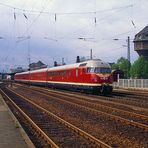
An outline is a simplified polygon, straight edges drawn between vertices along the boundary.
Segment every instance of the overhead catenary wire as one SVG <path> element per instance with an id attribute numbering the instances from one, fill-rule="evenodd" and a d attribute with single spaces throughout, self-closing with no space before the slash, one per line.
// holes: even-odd
<path id="1" fill-rule="evenodd" d="M 116 11 L 126 10 L 125 9 L 130 7 L 133 5 L 129 5 L 129 7 L 121 7 L 108 9 L 97 11 L 98 10 L 87 12 L 74 12 L 64 13 L 52 12 L 54 13 L 47 11 L 42 10 L 40 11 L 36 11 L 32 10 L 32 11 L 24 9 L 20 9 L 19 11 L 15 11 L 15 13 L 17 21 L 18 21 L 19 17 L 16 15 L 20 13 L 26 20 L 27 22 L 28 14 L 30 15 L 32 13 L 40 13 L 38 14 L 39 16 L 37 19 L 41 16 L 40 15 L 46 14 L 50 16 L 50 15 L 54 15 L 53 16 L 52 18 L 55 23 L 56 26 L 56 24 L 59 25 L 56 23 L 59 23 L 60 19 L 59 20 L 58 15 L 72 15 L 70 14 L 74 15 L 73 14 L 77 15 L 78 13 L 78 15 L 81 14 L 79 15 L 83 14 L 81 15 L 85 14 L 83 15 L 88 14 L 93 14 L 91 15 L 92 17 L 92 21 L 91 21 L 94 28 L 94 24 L 96 25 L 97 23 L 97 27 L 100 23 L 100 21 L 104 21 L 107 18 L 113 15 L 109 15 L 100 19 L 96 17 L 99 17 L 95 15 L 97 14 L 96 13 L 108 11 L 112 11 L 112 13 L 116 13 Z M 28 29 L 28 30 L 33 27 L 31 26 L 35 23 L 36 23 L 35 16 L 34 20 L 35 20 L 33 23 L 33 19 L 26 29 Z M 83 36 L 79 38 L 83 38 L 84 41 L 88 41 L 88 43 L 91 39 L 86 37 L 86 36 L 83 37 Z M 49 38 L 47 39 L 49 40 L 56 41 L 61 38 L 57 38 L 57 37 L 55 34 L 55 39 Z M 12 9 L 19 10 L 16 7 Z M 86 29 L 85 26 L 82 28 Z M 30 20 L 32 19 L 29 16 Z M 81 27 L 80 32 L 82 29 Z M 26 38 L 22 39 L 25 40 L 25 39 Z M 67 39 L 69 39 L 68 37 Z M 78 39 L 77 37 L 76 39 Z M 32 38 L 32 35 L 31 36 Z"/>
<path id="2" fill-rule="evenodd" d="M 48 1 L 46 1 L 47 3 L 45 3 L 40 12 L 35 18 L 36 19 L 33 19 L 32 23 L 28 26 L 26 30 L 23 34 L 23 35 L 27 33 L 25 32 L 28 32 L 32 26 L 37 20 L 41 15 L 45 8 L 48 6 Z"/>
<path id="3" fill-rule="evenodd" d="M 134 27 L 135 29 L 136 27 L 136 26 L 133 20 L 131 20 L 131 22 Z"/>
<path id="4" fill-rule="evenodd" d="M 113 8 L 101 10 L 96 10 L 95 8 L 95 11 L 85 12 L 77 12 L 61 13 L 55 13 L 47 12 L 47 11 L 45 12 L 44 10 L 38 11 L 24 9 L 12 6 L 7 4 L 1 3 L 0 4 L 0 5 L 8 7 L 16 10 L 16 9 L 24 12 L 21 12 L 26 20 L 28 19 L 28 17 L 26 13 L 30 12 L 31 15 L 31 12 L 37 12 L 39 13 L 37 17 L 34 19 L 25 32 L 27 32 L 27 30 L 29 30 L 39 17 L 41 15 L 45 13 L 48 14 L 54 15 L 56 17 L 54 18 L 56 23 L 57 19 L 57 15 L 62 15 L 77 14 L 88 14 L 92 13 L 95 14 L 94 17 L 94 23 L 96 27 L 96 25 L 98 20 L 97 19 L 96 13 L 101 12 L 116 10 L 120 11 L 119 10 L 131 7 L 133 7 L 133 5 L 128 5 L 120 7 Z M 16 20 L 16 13 L 14 13 L 14 17 Z M 100 18 L 99 21 L 101 20 Z M 104 19 L 103 17 L 102 19 Z"/>
<path id="5" fill-rule="evenodd" d="M 133 5 L 124 5 L 126 6 L 112 8 L 101 10 L 92 11 L 84 12 L 64 12 L 62 13 L 56 12 L 42 11 L 42 14 L 55 15 L 55 14 L 58 15 L 71 15 L 76 14 L 74 15 L 79 14 L 77 15 L 82 14 L 91 14 L 103 12 L 117 10 L 118 9 L 122 9 L 126 8 L 133 7 Z M 31 13 L 39 13 L 39 15 L 41 11 L 35 10 L 24 9 L 10 5 L 3 3 L 0 2 L 0 5 L 3 6 L 7 7 L 11 9 L 15 9 L 21 11 L 23 11 Z"/>
<path id="6" fill-rule="evenodd" d="M 23 14 L 24 16 L 28 21 L 28 18 L 25 13 L 25 10 Z"/>
<path id="7" fill-rule="evenodd" d="M 95 29 L 96 31 L 97 25 L 94 23 L 94 20 L 93 18 L 93 22 L 92 26 L 89 24 L 84 27 L 83 27 L 72 32 L 67 34 L 67 35 L 62 36 L 57 39 L 64 39 L 72 35 L 73 34 L 80 32 L 86 29 L 86 28 L 94 27 Z M 97 21 L 98 24 L 102 24 L 104 20 L 105 20 L 110 17 L 115 15 L 116 14 L 122 10 L 117 10 L 115 11 L 114 11 L 110 14 L 98 19 L 97 20 L 97 16 L 95 14 Z M 95 24 L 95 28 L 94 25 L 94 24 Z M 93 38 L 94 38 L 94 37 L 93 36 Z"/>
<path id="8" fill-rule="evenodd" d="M 16 16 L 15 9 L 14 7 L 14 20 L 16 20 Z"/>

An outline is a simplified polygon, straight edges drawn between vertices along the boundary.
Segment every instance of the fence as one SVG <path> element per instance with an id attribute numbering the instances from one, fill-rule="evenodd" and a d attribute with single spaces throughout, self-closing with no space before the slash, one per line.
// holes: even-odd
<path id="1" fill-rule="evenodd" d="M 114 88 L 115 87 L 130 88 L 137 89 L 148 89 L 148 79 L 119 79 L 118 82 L 114 82 L 113 86 L 114 84 Z"/>

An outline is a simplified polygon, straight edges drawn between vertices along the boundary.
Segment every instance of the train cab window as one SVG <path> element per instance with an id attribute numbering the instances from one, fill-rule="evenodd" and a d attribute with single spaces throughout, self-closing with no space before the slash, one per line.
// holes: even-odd
<path id="1" fill-rule="evenodd" d="M 105 74 L 110 74 L 111 72 L 111 68 L 97 67 L 93 68 L 95 67 L 90 68 L 92 67 L 88 68 L 87 69 L 87 73 L 96 73 L 100 74 L 98 73 Z"/>
<path id="2" fill-rule="evenodd" d="M 112 73 L 111 72 L 111 68 L 106 68 L 104 67 L 98 68 L 99 67 L 95 68 L 95 73 L 108 74 Z"/>

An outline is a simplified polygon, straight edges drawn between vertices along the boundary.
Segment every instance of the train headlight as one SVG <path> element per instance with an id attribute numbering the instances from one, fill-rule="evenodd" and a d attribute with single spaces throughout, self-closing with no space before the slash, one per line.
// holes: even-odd
<path id="1" fill-rule="evenodd" d="M 108 77 L 101 77 L 101 80 L 108 80 Z"/>

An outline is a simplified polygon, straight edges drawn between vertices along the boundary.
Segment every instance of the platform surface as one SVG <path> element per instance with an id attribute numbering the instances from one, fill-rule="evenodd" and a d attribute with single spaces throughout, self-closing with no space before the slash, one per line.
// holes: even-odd
<path id="1" fill-rule="evenodd" d="M 7 108 L 5 107 L 1 97 L 1 94 L 0 96 L 0 148 L 28 148 L 28 146 L 25 142 L 23 138 L 20 133 L 19 129 L 15 124 L 13 121 L 13 120 L 9 113 Z"/>

